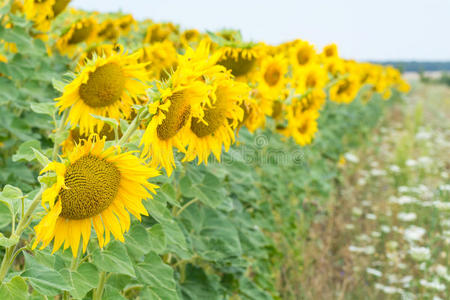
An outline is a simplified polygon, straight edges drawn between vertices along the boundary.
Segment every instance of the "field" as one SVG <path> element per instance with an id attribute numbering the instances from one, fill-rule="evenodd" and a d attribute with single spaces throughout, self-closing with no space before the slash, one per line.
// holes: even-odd
<path id="1" fill-rule="evenodd" d="M 244 41 L 239 31 L 202 32 L 170 23 L 157 23 L 120 13 L 105 14 L 72 9 L 68 0 L 0 1 L 0 299 L 413 299 L 447 299 L 450 285 L 449 260 L 450 229 L 449 139 L 450 89 L 433 81 L 423 84 L 412 78 L 408 83 L 397 68 L 342 59 L 335 43 L 320 49 L 300 38 L 278 45 Z"/>

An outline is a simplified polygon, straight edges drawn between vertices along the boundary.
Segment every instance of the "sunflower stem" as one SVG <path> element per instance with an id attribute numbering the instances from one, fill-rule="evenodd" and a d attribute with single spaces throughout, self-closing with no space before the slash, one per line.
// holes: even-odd
<path id="1" fill-rule="evenodd" d="M 106 272 L 101 272 L 100 275 L 99 283 L 97 288 L 94 290 L 93 295 L 93 300 L 101 300 L 104 288 L 104 286 L 106 282 Z"/>
<path id="2" fill-rule="evenodd" d="M 123 135 L 118 142 L 118 144 L 119 146 L 125 144 L 123 143 L 127 142 L 130 137 L 139 126 L 139 124 L 140 114 L 138 114 L 133 120 L 132 122 Z"/>
<path id="3" fill-rule="evenodd" d="M 56 139 L 61 132 L 64 128 L 69 114 L 69 110 L 65 110 L 63 113 L 63 115 L 60 121 L 60 123 L 57 129 L 56 130 L 55 135 L 54 148 L 53 146 L 52 159 L 53 161 L 56 160 L 59 148 L 59 144 L 58 144 Z"/>
<path id="4" fill-rule="evenodd" d="M 27 210 L 21 219 L 15 231 L 11 234 L 10 238 L 17 238 L 17 243 L 7 248 L 0 267 L 0 282 L 2 282 L 7 274 L 9 270 L 15 259 L 16 255 L 14 255 L 14 251 L 18 242 L 20 241 L 20 237 L 21 235 L 28 225 L 32 214 L 36 208 L 40 201 L 41 196 L 43 191 L 42 187 L 35 196 Z"/>

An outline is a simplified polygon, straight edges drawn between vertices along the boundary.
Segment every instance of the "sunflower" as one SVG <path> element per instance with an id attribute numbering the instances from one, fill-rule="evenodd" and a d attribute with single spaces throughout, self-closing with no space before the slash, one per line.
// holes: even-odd
<path id="1" fill-rule="evenodd" d="M 313 64 L 309 64 L 300 68 L 297 68 L 294 72 L 294 86 L 297 94 L 303 94 L 309 90 L 320 89 L 324 88 L 328 80 L 328 75 L 325 69 L 320 65 L 315 63 Z"/>
<path id="2" fill-rule="evenodd" d="M 159 175 L 158 171 L 144 165 L 142 160 L 135 156 L 130 152 L 123 152 L 117 147 L 112 147 L 104 150 L 105 139 L 94 142 L 92 138 L 77 145 L 65 164 L 56 162 L 49 163 L 41 172 L 55 171 L 57 176 L 56 183 L 44 191 L 42 198 L 42 204 L 48 213 L 35 228 L 36 238 L 33 248 L 42 242 L 41 249 L 45 248 L 54 239 L 53 252 L 57 251 L 64 242 L 64 250 L 71 247 L 73 256 L 77 257 L 81 236 L 83 253 L 85 252 L 91 233 L 91 223 L 94 227 L 100 247 L 104 247 L 110 240 L 111 232 L 116 240 L 124 241 L 124 234 L 130 227 L 130 213 L 140 220 L 142 215 L 149 215 L 141 202 L 144 199 L 151 198 L 157 186 L 148 182 L 149 178 Z"/>
<path id="3" fill-rule="evenodd" d="M 177 67 L 177 58 L 178 54 L 176 49 L 172 42 L 166 40 L 162 42 L 156 42 L 150 45 L 143 47 L 142 56 L 139 61 L 146 62 L 152 62 L 146 67 L 149 72 L 149 78 L 152 80 L 164 80 L 168 78 L 169 74 L 173 72 Z"/>
<path id="4" fill-rule="evenodd" d="M 83 18 L 73 23 L 60 37 L 56 43 L 56 46 L 60 52 L 64 54 L 73 55 L 81 43 L 85 43 L 88 44 L 95 40 L 97 28 L 97 24 L 96 20 L 92 17 L 86 17 L 88 18 Z"/>
<path id="5" fill-rule="evenodd" d="M 146 94 L 147 86 L 145 82 L 147 75 L 144 64 L 137 63 L 137 58 L 141 55 L 139 52 L 129 55 L 122 50 L 118 53 L 114 52 L 107 56 L 100 56 L 88 61 L 72 82 L 65 86 L 64 91 L 62 96 L 56 99 L 60 112 L 69 109 L 70 110 L 67 122 L 70 122 L 72 129 L 79 125 L 81 134 L 101 131 L 103 126 L 104 122 L 92 116 L 92 114 L 115 119 L 122 117 L 129 117 L 132 106 L 138 96 Z"/>
<path id="6" fill-rule="evenodd" d="M 114 52 L 119 52 L 121 51 L 121 47 L 119 45 L 115 44 L 103 44 L 99 45 L 95 45 L 90 47 L 79 56 L 78 63 L 76 70 L 78 71 L 82 69 L 86 62 L 87 62 L 94 59 L 94 57 L 103 56 L 109 56 Z"/>
<path id="7" fill-rule="evenodd" d="M 265 97 L 258 89 L 254 89 L 250 91 L 250 96 L 242 101 L 241 108 L 243 109 L 244 113 L 243 119 L 238 126 L 238 130 L 242 125 L 245 125 L 249 131 L 253 133 L 256 129 L 265 127 L 266 116 L 271 116 L 274 111 L 274 107 L 276 110 L 276 106 L 273 99 L 269 99 Z"/>
<path id="8" fill-rule="evenodd" d="M 69 135 L 66 140 L 62 144 L 62 151 L 65 155 L 71 153 L 77 144 L 79 144 L 81 140 L 86 140 L 90 137 L 85 134 L 81 134 L 79 127 L 70 130 Z M 116 136 L 114 129 L 107 123 L 105 123 L 102 129 L 97 133 L 100 138 L 104 138 L 108 141 L 115 140 Z M 119 127 L 117 132 L 118 136 L 118 139 L 123 135 Z"/>
<path id="9" fill-rule="evenodd" d="M 115 20 L 109 19 L 106 20 L 100 24 L 97 33 L 98 39 L 102 41 L 110 41 L 115 42 L 118 38 L 120 34 L 120 30 L 118 24 Z"/>
<path id="10" fill-rule="evenodd" d="M 159 100 L 153 103 L 149 104 L 149 111 L 154 115 L 148 124 L 140 144 L 143 145 L 142 155 L 151 159 L 151 165 L 164 167 L 169 177 L 175 165 L 173 147 L 177 148 L 184 153 L 185 149 L 185 136 L 191 123 L 193 117 L 202 120 L 204 116 L 204 111 L 202 105 L 209 102 L 209 94 L 214 87 L 211 83 L 217 75 L 222 76 L 225 72 L 225 68 L 214 63 L 217 61 L 217 55 L 209 56 L 210 43 L 205 40 L 203 40 L 195 51 L 189 47 L 184 55 L 179 55 L 177 61 L 178 67 L 166 82 L 158 86 L 159 92 L 161 96 Z"/>
<path id="11" fill-rule="evenodd" d="M 221 65 L 232 71 L 231 72 L 236 78 L 248 76 L 254 69 L 258 56 L 259 56 L 256 47 L 251 46 L 243 47 L 235 47 L 227 46 L 219 49 L 220 57 L 217 63 Z"/>
<path id="12" fill-rule="evenodd" d="M 169 36 L 173 33 L 177 33 L 178 31 L 177 27 L 174 24 L 170 23 L 154 23 L 147 28 L 147 31 L 143 42 L 149 44 L 157 42 L 161 42 L 169 38 Z"/>
<path id="13" fill-rule="evenodd" d="M 305 41 L 297 40 L 291 44 L 289 51 L 290 53 L 290 60 L 294 70 L 298 68 L 315 62 L 317 58 L 317 54 L 315 50 L 314 46 Z"/>
<path id="14" fill-rule="evenodd" d="M 71 0 L 25 0 L 23 9 L 26 16 L 28 20 L 32 20 L 36 29 L 40 31 L 48 31 L 50 28 L 51 20 L 61 13 L 67 6 Z"/>
<path id="15" fill-rule="evenodd" d="M 331 87 L 329 92 L 330 96 L 330 100 L 339 103 L 349 103 L 353 101 L 357 95 L 360 88 L 360 82 L 358 76 L 354 74 L 348 74 L 347 77 L 340 80 Z"/>
<path id="16" fill-rule="evenodd" d="M 132 27 L 136 22 L 136 21 L 132 15 L 130 14 L 126 14 L 128 15 L 124 15 L 117 19 L 117 23 L 120 29 L 122 34 L 126 35 L 131 29 Z"/>
<path id="17" fill-rule="evenodd" d="M 337 45 L 333 43 L 332 44 L 325 46 L 323 49 L 322 55 L 327 58 L 338 57 L 338 52 Z"/>
<path id="18" fill-rule="evenodd" d="M 186 133 L 183 137 L 185 142 L 188 146 L 184 160 L 191 161 L 198 157 L 198 164 L 203 162 L 207 163 L 211 151 L 219 162 L 220 160 L 223 145 L 226 152 L 235 139 L 234 131 L 243 119 L 244 115 L 244 111 L 241 106 L 243 100 L 247 98 L 249 91 L 248 86 L 244 83 L 235 81 L 230 77 L 225 77 L 217 83 L 214 83 L 214 90 L 210 100 L 210 104 L 205 104 L 203 118 L 199 118 L 193 117 Z"/>
<path id="19" fill-rule="evenodd" d="M 188 29 L 183 32 L 180 37 L 180 41 L 183 46 L 186 47 L 190 45 L 190 43 L 195 42 L 199 40 L 201 36 L 199 31 L 195 29 Z"/>
<path id="20" fill-rule="evenodd" d="M 288 124 L 287 131 L 288 135 L 292 136 L 296 143 L 302 146 L 307 145 L 311 143 L 318 129 L 317 120 L 319 116 L 318 111 L 314 110 L 301 111 L 300 107 L 290 107 L 288 110 Z"/>
<path id="21" fill-rule="evenodd" d="M 325 59 L 324 64 L 325 68 L 329 74 L 330 74 L 335 77 L 339 76 L 340 74 L 344 74 L 345 72 L 345 64 L 343 60 L 337 57 L 331 57 L 333 58 L 329 58 Z"/>
<path id="22" fill-rule="evenodd" d="M 262 59 L 258 77 L 258 88 L 264 96 L 273 99 L 277 99 L 280 95 L 286 85 L 287 62 L 281 55 L 273 56 L 267 56 Z"/>
<path id="23" fill-rule="evenodd" d="M 324 90 L 320 89 L 315 89 L 310 91 L 310 92 L 303 95 L 299 98 L 292 100 L 296 102 L 295 105 L 298 105 L 301 112 L 303 112 L 309 110 L 314 110 L 318 111 L 322 108 L 326 101 L 326 94 Z"/>

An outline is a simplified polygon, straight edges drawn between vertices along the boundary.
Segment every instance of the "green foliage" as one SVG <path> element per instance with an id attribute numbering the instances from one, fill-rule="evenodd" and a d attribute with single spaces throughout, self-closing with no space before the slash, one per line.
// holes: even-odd
<path id="1" fill-rule="evenodd" d="M 98 247 L 93 236 L 83 260 L 72 259 L 70 251 L 61 251 L 51 254 L 46 250 L 31 249 L 27 246 L 14 252 L 24 263 L 15 265 L 0 286 L 0 299 L 40 299 L 57 296 L 89 299 L 98 294 L 97 286 L 104 287 L 103 299 L 127 299 L 139 297 L 143 299 L 280 299 L 275 283 L 283 264 L 282 247 L 292 248 L 299 260 L 299 270 L 302 263 L 302 248 L 298 239 L 299 233 L 306 232 L 317 214 L 317 207 L 325 202 L 338 177 L 337 162 L 342 154 L 352 147 L 357 147 L 371 132 L 382 112 L 385 102 L 374 98 L 367 105 L 358 100 L 349 105 L 326 104 L 319 120 L 319 132 L 313 145 L 301 148 L 292 141 L 286 141 L 270 126 L 251 135 L 245 128 L 239 132 L 239 146 L 233 146 L 220 163 L 212 159 L 207 166 L 177 161 L 177 167 L 171 178 L 159 177 L 160 188 L 155 198 L 144 202 L 149 214 L 140 222 L 133 219 L 131 228 L 125 237 L 125 243 L 113 240 L 103 250 Z M 12 258 L 16 245 L 30 245 L 33 236 L 27 225 L 16 222 L 16 216 L 24 213 L 40 184 L 50 185 L 56 179 L 50 175 L 37 176 L 39 172 L 52 156 L 53 142 L 60 143 L 66 138 L 53 133 L 58 117 L 52 100 L 60 95 L 64 84 L 61 80 L 69 65 L 68 59 L 57 54 L 49 56 L 44 42 L 30 36 L 30 23 L 21 17 L 9 15 L 13 28 L 0 27 L 0 40 L 16 43 L 19 51 L 8 55 L 8 64 L 0 63 L 0 144 L 0 187 L 0 244 L 2 257 Z M 129 128 L 127 123 L 99 117 L 114 127 Z M 16 225 L 26 232 L 21 238 L 12 234 Z M 32 225 L 43 216 L 38 211 Z M 134 141 L 127 145 L 131 149 L 138 148 Z"/>

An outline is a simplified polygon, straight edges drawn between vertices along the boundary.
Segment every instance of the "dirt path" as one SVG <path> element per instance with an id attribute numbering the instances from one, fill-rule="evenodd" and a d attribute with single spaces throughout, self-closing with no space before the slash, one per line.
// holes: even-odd
<path id="1" fill-rule="evenodd" d="M 328 217 L 316 221 L 310 234 L 304 255 L 305 266 L 302 284 L 306 299 L 449 299 L 450 291 L 450 158 L 450 87 L 434 85 L 424 85 L 414 82 L 412 91 L 405 102 L 394 104 L 370 140 L 363 143 L 364 147 L 353 153 L 346 153 L 338 188 L 328 208 Z"/>

